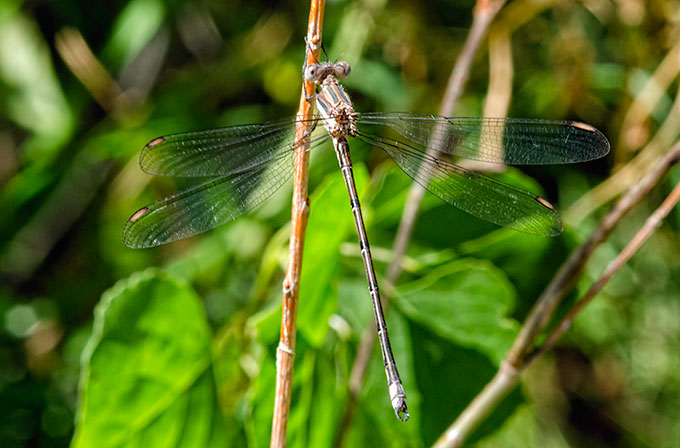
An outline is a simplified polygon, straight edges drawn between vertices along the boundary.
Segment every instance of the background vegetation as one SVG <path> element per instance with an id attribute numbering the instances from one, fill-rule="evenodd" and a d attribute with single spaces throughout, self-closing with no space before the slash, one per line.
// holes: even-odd
<path id="1" fill-rule="evenodd" d="M 121 244 L 122 225 L 134 210 L 173 191 L 172 181 L 145 175 L 136 164 L 141 147 L 156 135 L 293 116 L 297 108 L 309 2 L 124 0 L 105 2 L 0 0 L 0 446 L 154 446 L 267 446 L 274 395 L 275 354 L 279 331 L 281 283 L 286 264 L 290 192 L 289 184 L 255 212 L 199 237 L 151 250 L 131 250 Z M 409 399 L 412 418 L 406 425 L 396 421 L 388 402 L 381 360 L 376 347 L 357 413 L 346 435 L 346 446 L 423 446 L 431 444 L 492 376 L 533 302 L 570 250 L 587 236 L 609 203 L 669 147 L 680 131 L 677 76 L 680 69 L 680 2 L 667 0 L 605 0 L 571 1 L 514 0 L 499 15 L 496 29 L 511 35 L 512 69 L 509 116 L 587 121 L 606 132 L 614 150 L 608 159 L 575 166 L 507 170 L 498 177 L 550 198 L 565 214 L 565 234 L 553 239 L 523 235 L 476 220 L 430 196 L 426 197 L 387 323 Z M 583 446 L 672 447 L 680 445 L 680 264 L 678 238 L 679 215 L 676 211 L 579 319 L 560 347 L 530 367 L 522 384 L 475 434 L 476 446 Z M 291 446 L 329 446 L 337 436 L 347 394 L 347 382 L 360 334 L 370 322 L 372 312 L 346 194 L 331 147 L 313 153 L 310 184 L 311 208 L 303 268 L 293 406 L 289 432 Z M 345 83 L 358 111 L 437 111 L 449 73 L 470 26 L 473 1 L 331 1 L 326 7 L 324 34 L 329 57 L 347 59 L 354 71 Z M 384 272 L 410 180 L 381 154 L 356 144 L 352 149 L 378 272 Z M 591 262 L 578 290 L 588 287 L 680 177 L 676 170 L 620 226 Z M 491 76 L 487 47 L 482 48 L 456 115 L 481 116 Z"/>

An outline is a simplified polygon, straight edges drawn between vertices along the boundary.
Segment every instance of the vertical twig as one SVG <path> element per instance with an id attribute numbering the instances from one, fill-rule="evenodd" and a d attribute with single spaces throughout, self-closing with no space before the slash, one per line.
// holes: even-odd
<path id="1" fill-rule="evenodd" d="M 448 81 L 447 87 L 439 111 L 440 116 L 451 116 L 468 80 L 474 57 L 492 21 L 506 0 L 478 0 L 475 6 L 472 25 L 462 50 L 454 66 Z M 388 267 L 386 278 L 390 284 L 395 284 L 401 272 L 401 262 L 410 239 L 417 215 L 425 190 L 420 184 L 414 182 L 409 192 L 395 240 L 392 261 Z M 427 146 L 432 149 L 432 144 Z"/>
<path id="2" fill-rule="evenodd" d="M 472 25 L 460 54 L 451 72 L 439 112 L 440 115 L 447 116 L 451 115 L 463 91 L 468 78 L 474 58 L 491 22 L 506 0 L 477 0 L 474 12 Z M 401 263 L 411 236 L 416 217 L 425 191 L 420 185 L 414 182 L 409 192 L 393 247 L 392 259 L 387 269 L 386 278 L 387 283 L 391 285 L 395 284 L 401 272 Z M 352 419 L 375 340 L 375 330 L 371 324 L 362 335 L 356 358 L 352 367 L 349 384 L 350 392 L 343 420 L 335 442 L 335 446 L 342 446 L 344 436 Z M 383 306 L 386 310 L 389 303 L 389 288 L 385 288 L 388 292 L 383 299 Z"/>
<path id="3" fill-rule="evenodd" d="M 544 347 L 530 353 L 536 339 L 549 323 L 557 306 L 574 285 L 584 266 L 594 251 L 610 234 L 625 214 L 642 201 L 664 176 L 670 168 L 680 161 L 680 143 L 676 143 L 664 157 L 637 183 L 626 192 L 607 215 L 605 215 L 589 239 L 576 249 L 557 272 L 526 319 L 511 350 L 493 378 L 443 434 L 434 446 L 438 448 L 460 447 L 466 438 L 516 385 L 523 370 L 541 353 L 545 352 Z M 670 198 L 665 201 L 662 209 L 668 208 L 670 203 L 678 193 L 676 188 Z M 627 247 L 624 252 L 639 248 L 640 240 Z M 650 226 L 659 220 L 659 215 L 650 221 Z M 547 341 L 552 344 L 558 335 L 556 335 Z M 610 276 L 614 273 L 608 269 L 605 274 Z M 623 254 L 619 256 L 630 257 L 631 253 Z M 568 313 L 567 318 L 573 317 L 572 313 Z M 576 305 L 580 308 L 585 305 Z M 599 289 L 592 291 L 598 293 Z M 656 227 L 650 227 L 647 231 Z"/>
<path id="4" fill-rule="evenodd" d="M 295 167 L 288 268 L 283 284 L 282 315 L 280 339 L 277 351 L 277 367 L 276 388 L 270 447 L 285 447 L 287 443 L 287 427 L 292 391 L 295 342 L 296 338 L 296 323 L 299 293 L 299 286 L 305 233 L 309 212 L 309 204 L 307 187 L 309 156 L 304 142 L 309 140 L 307 124 L 313 113 L 313 103 L 307 99 L 308 92 L 314 92 L 314 85 L 303 79 L 303 85 L 297 117 L 299 121 L 296 130 L 297 151 L 295 157 Z M 307 45 L 305 58 L 306 64 L 318 63 L 319 58 L 325 0 L 311 0 L 307 34 Z"/>

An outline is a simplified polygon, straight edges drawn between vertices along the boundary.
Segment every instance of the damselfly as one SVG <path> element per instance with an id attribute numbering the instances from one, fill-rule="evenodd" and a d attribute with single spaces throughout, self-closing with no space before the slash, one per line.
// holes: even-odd
<path id="1" fill-rule="evenodd" d="M 356 113 L 348 96 L 338 82 L 349 74 L 351 67 L 345 62 L 308 65 L 304 72 L 306 79 L 321 86 L 315 97 L 319 115 L 304 123 L 311 130 L 320 121 L 328 132 L 297 145 L 292 136 L 299 120 L 289 120 L 170 135 L 156 138 L 147 144 L 140 155 L 140 167 L 152 175 L 198 178 L 196 185 L 138 210 L 130 217 L 123 231 L 124 244 L 134 248 L 151 247 L 185 238 L 211 229 L 246 213 L 268 198 L 289 179 L 293 171 L 293 155 L 296 150 L 308 151 L 331 139 L 349 194 L 372 301 L 392 405 L 398 418 L 404 421 L 408 419 L 405 395 L 390 346 L 375 273 L 354 180 L 347 136 L 353 137 L 385 151 L 406 174 L 441 199 L 476 217 L 531 234 L 554 236 L 561 232 L 562 224 L 558 213 L 548 201 L 538 196 L 458 166 L 446 159 L 457 157 L 502 164 L 521 165 L 561 164 L 588 161 L 602 157 L 609 152 L 609 143 L 604 135 L 592 126 L 580 122 L 485 118 L 453 118 L 407 113 Z M 403 138 L 395 139 L 367 131 L 370 126 L 389 127 Z"/>

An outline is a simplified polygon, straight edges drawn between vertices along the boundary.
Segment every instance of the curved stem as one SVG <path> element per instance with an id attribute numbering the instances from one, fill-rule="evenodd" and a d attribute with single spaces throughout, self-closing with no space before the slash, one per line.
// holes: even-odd
<path id="1" fill-rule="evenodd" d="M 680 153 L 680 144 L 676 144 L 638 183 L 632 186 L 603 218 L 596 229 L 586 241 L 573 252 L 557 272 L 528 315 L 506 359 L 514 366 L 518 367 L 522 365 L 527 354 L 531 350 L 538 335 L 545 329 L 553 315 L 556 308 L 575 284 L 586 263 L 597 247 L 604 242 L 624 216 L 643 199 L 660 180 L 670 167 L 677 163 Z"/>
<path id="2" fill-rule="evenodd" d="M 571 326 L 576 317 L 594 298 L 604 287 L 610 279 L 639 249 L 649 237 L 661 224 L 664 219 L 680 199 L 680 183 L 678 183 L 664 201 L 646 221 L 642 228 L 638 231 L 625 248 L 607 266 L 600 278 L 594 283 L 584 295 L 562 319 L 556 327 L 546 339 L 544 343 L 530 354 L 525 361 L 526 365 L 533 359 L 550 350 L 561 337 Z"/>

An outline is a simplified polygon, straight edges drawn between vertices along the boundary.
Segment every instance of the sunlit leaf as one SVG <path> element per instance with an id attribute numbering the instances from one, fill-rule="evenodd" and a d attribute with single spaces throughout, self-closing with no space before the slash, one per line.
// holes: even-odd
<path id="1" fill-rule="evenodd" d="M 411 109 L 411 101 L 408 90 L 399 74 L 387 65 L 382 63 L 364 59 L 361 63 L 352 67 L 353 72 L 351 77 L 347 78 L 347 85 L 363 93 L 377 98 L 382 103 L 386 110 L 407 110 Z"/>
<path id="2" fill-rule="evenodd" d="M 211 366 L 210 329 L 207 324 L 199 299 L 189 287 L 151 271 L 145 271 L 119 283 L 106 293 L 97 308 L 93 332 L 84 359 L 76 433 L 73 442 L 73 447 L 164 446 L 217 446 L 212 443 L 224 443 L 228 436 L 217 400 Z"/>
<path id="3" fill-rule="evenodd" d="M 24 156 L 33 161 L 37 159 L 44 164 L 56 156 L 57 152 L 71 135 L 73 128 L 73 119 L 72 114 L 55 74 L 49 48 L 37 26 L 26 18 L 19 12 L 12 12 L 5 10 L 0 18 L 0 93 L 0 106 L 11 120 L 32 133 L 33 137 L 24 143 Z"/>
<path id="4" fill-rule="evenodd" d="M 103 56 L 109 63 L 117 65 L 123 64 L 136 56 L 154 35 L 162 23 L 165 15 L 165 6 L 163 2 L 158 0 L 133 0 L 128 3 L 115 22 L 111 37 L 105 48 Z"/>

